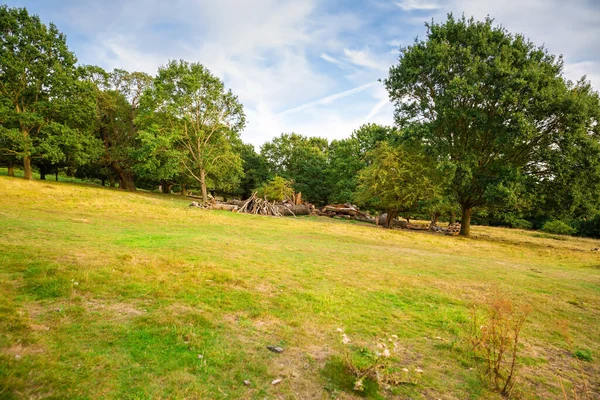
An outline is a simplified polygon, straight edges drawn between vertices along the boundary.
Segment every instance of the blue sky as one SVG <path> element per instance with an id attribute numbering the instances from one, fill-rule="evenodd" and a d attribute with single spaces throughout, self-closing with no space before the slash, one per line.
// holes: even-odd
<path id="1" fill-rule="evenodd" d="M 368 0 L 362 1 L 340 0 L 168 0 L 8 0 L 8 6 L 24 6 L 47 22 L 54 22 L 67 36 L 69 46 L 81 63 L 100 65 L 106 69 L 121 68 L 155 74 L 158 67 L 173 59 L 201 62 L 224 81 L 243 102 L 249 123 L 242 135 L 243 140 L 258 146 L 283 132 L 291 132 L 334 139 L 346 137 L 363 123 L 393 124 L 393 109 L 379 79 L 386 78 L 389 67 L 397 61 L 399 45 L 411 44 L 416 36 L 425 37 L 424 21 L 443 21 L 448 11 L 482 19 L 488 14 L 512 32 L 522 33 L 538 44 L 544 44 L 553 54 L 564 54 L 566 77 L 575 80 L 586 74 L 596 89 L 600 89 L 600 0 Z"/>

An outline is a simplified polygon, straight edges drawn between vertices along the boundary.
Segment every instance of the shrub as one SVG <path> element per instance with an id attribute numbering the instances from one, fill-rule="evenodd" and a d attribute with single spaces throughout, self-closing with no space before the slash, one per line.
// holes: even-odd
<path id="1" fill-rule="evenodd" d="M 518 229 L 523 229 L 525 230 L 532 229 L 533 226 L 532 223 L 524 219 L 515 218 L 507 221 L 510 227 Z"/>
<path id="2" fill-rule="evenodd" d="M 257 189 L 258 197 L 264 197 L 270 201 L 283 201 L 286 197 L 290 197 L 294 195 L 294 190 L 292 187 L 292 182 L 285 179 L 284 177 L 277 176 Z"/>
<path id="3" fill-rule="evenodd" d="M 484 369 L 484 376 L 493 389 L 508 397 L 515 384 L 515 379 L 518 362 L 518 349 L 521 329 L 532 309 L 527 305 L 517 306 L 509 299 L 501 293 L 496 293 L 491 299 L 484 304 L 483 310 L 474 307 L 472 316 L 470 338 L 472 348 L 474 353 L 475 359 L 482 362 Z"/>
<path id="4" fill-rule="evenodd" d="M 363 347 L 352 349 L 350 338 L 345 334 L 341 328 L 337 329 L 341 336 L 342 352 L 342 360 L 345 368 L 353 376 L 353 391 L 362 392 L 365 390 L 366 378 L 375 382 L 381 387 L 390 390 L 392 386 L 396 386 L 410 384 L 414 385 L 418 383 L 420 375 L 423 371 L 421 368 L 416 368 L 410 369 L 406 367 L 400 368 L 397 364 L 395 357 L 398 350 L 397 335 L 391 335 L 386 339 L 378 340 L 376 344 L 373 348 Z"/>
<path id="5" fill-rule="evenodd" d="M 592 218 L 585 221 L 580 221 L 578 225 L 578 230 L 580 235 L 582 236 L 596 238 L 600 238 L 600 214 L 597 214 Z"/>
<path id="6" fill-rule="evenodd" d="M 542 231 L 553 234 L 569 235 L 573 235 L 578 231 L 563 221 L 557 220 L 549 221 L 544 224 L 542 228 Z"/>
<path id="7" fill-rule="evenodd" d="M 593 359 L 591 351 L 587 349 L 575 349 L 574 352 L 574 356 L 578 359 L 584 361 L 589 362 L 593 361 Z"/>

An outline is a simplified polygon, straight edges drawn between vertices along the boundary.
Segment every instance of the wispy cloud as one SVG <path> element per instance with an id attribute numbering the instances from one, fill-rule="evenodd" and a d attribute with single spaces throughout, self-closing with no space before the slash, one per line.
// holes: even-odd
<path id="1" fill-rule="evenodd" d="M 405 0 L 400 2 L 396 2 L 396 5 L 405 11 L 426 10 L 436 10 L 442 8 L 443 6 L 437 3 L 429 1 L 415 0 Z"/>
<path id="2" fill-rule="evenodd" d="M 324 97 L 320 99 L 306 103 L 301 105 L 284 111 L 278 114 L 278 116 L 284 116 L 288 114 L 294 113 L 305 110 L 312 107 L 329 104 L 335 101 L 352 95 L 363 91 L 371 87 L 375 86 L 378 82 L 371 82 L 348 90 Z"/>
<path id="3" fill-rule="evenodd" d="M 389 68 L 389 64 L 385 64 L 381 62 L 378 58 L 371 53 L 368 47 L 366 47 L 361 50 L 352 50 L 347 48 L 343 50 L 347 61 L 355 65 L 365 67 L 376 70 L 381 71 L 385 71 L 387 72 Z"/>
<path id="4" fill-rule="evenodd" d="M 328 62 L 336 65 L 342 68 L 348 68 L 348 65 L 345 63 L 331 56 L 326 53 L 321 53 L 320 58 Z"/>

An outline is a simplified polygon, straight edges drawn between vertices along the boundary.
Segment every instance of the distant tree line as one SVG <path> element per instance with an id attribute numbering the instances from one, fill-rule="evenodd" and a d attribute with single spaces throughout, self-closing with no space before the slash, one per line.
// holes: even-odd
<path id="1" fill-rule="evenodd" d="M 13 176 L 15 167 L 22 168 L 25 179 L 32 179 L 32 170 L 38 171 L 41 179 L 60 172 L 127 190 L 162 188 L 163 192 L 197 190 L 206 202 L 210 193 L 247 198 L 254 190 L 276 199 L 292 191 L 301 192 L 303 199 L 319 205 L 330 203 L 353 203 L 370 210 L 387 213 L 388 222 L 398 217 L 442 218 L 452 222 L 459 216 L 463 236 L 469 236 L 471 222 L 526 228 L 539 228 L 546 222 L 560 220 L 583 235 L 600 237 L 600 99 L 585 77 L 573 84 L 562 76 L 563 60 L 494 24 L 492 20 L 455 19 L 451 14 L 443 24 L 427 23 L 427 37 L 401 49 L 399 63 L 391 67 L 389 77 L 383 82 L 396 109 L 394 128 L 366 123 L 345 139 L 334 141 L 287 132 L 262 145 L 258 152 L 239 138 L 247 122 L 241 102 L 222 82 L 198 62 L 170 61 L 154 75 L 117 69 L 108 72 L 97 66 L 78 65 L 75 55 L 67 49 L 66 38 L 53 24 L 46 25 L 23 9 L 0 6 L 0 163 Z"/>

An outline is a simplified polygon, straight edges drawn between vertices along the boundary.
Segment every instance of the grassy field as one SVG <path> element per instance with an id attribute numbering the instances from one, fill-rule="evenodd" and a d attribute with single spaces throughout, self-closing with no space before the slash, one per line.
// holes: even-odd
<path id="1" fill-rule="evenodd" d="M 187 208 L 188 201 L 177 196 L 125 192 L 91 186 L 0 178 L 0 398 L 199 398 L 296 398 L 301 399 L 348 398 L 500 399 L 480 378 L 479 365 L 472 357 L 468 342 L 471 307 L 498 291 L 515 303 L 527 303 L 534 308 L 523 329 L 518 381 L 512 395 L 517 398 L 560 398 L 574 386 L 588 382 L 592 396 L 600 396 L 600 252 L 592 251 L 600 242 L 578 238 L 548 237 L 529 231 L 474 227 L 472 240 L 420 232 L 388 231 L 374 227 L 324 218 L 272 218 Z M 352 391 L 353 379 L 343 368 L 338 328 L 343 328 L 351 339 L 354 350 L 371 347 L 378 338 L 398 334 L 399 353 L 392 359 L 397 366 L 421 370 L 416 384 L 399 386 L 387 391 L 370 382 L 363 394 Z M 283 347 L 281 355 L 266 349 L 269 344 Z M 587 357 L 581 362 L 574 355 L 574 349 Z M 563 335 L 570 331 L 572 350 Z"/>

